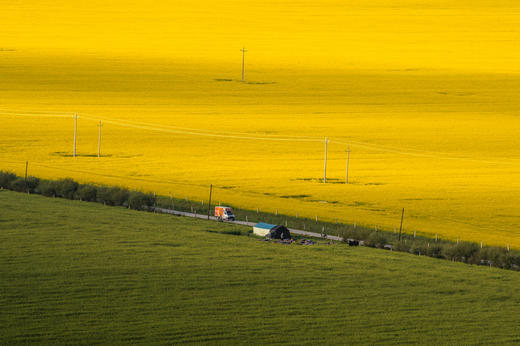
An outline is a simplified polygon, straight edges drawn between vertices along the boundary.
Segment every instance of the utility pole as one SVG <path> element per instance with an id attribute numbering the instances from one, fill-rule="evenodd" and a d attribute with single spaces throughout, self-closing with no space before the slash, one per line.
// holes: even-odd
<path id="1" fill-rule="evenodd" d="M 245 57 L 245 52 L 247 52 L 247 51 L 244 46 L 241 50 L 243 54 L 242 65 L 242 77 L 241 81 L 244 82 L 244 73 Z"/>
<path id="2" fill-rule="evenodd" d="M 208 221 L 210 218 L 211 205 L 212 189 L 212 184 L 210 184 L 210 192 L 209 196 L 208 211 Z"/>
<path id="3" fill-rule="evenodd" d="M 327 145 L 328 141 L 326 137 L 325 140 L 325 152 L 324 169 L 324 175 L 323 182 L 326 183 L 326 179 L 327 163 Z"/>
<path id="4" fill-rule="evenodd" d="M 77 121 L 78 117 L 76 112 L 74 118 L 75 119 L 74 126 L 74 142 L 73 157 L 76 157 L 76 153 L 77 133 Z"/>
<path id="5" fill-rule="evenodd" d="M 100 157 L 101 140 L 101 130 L 102 124 L 100 120 L 98 127 L 99 126 L 98 144 L 98 157 Z"/>
<path id="6" fill-rule="evenodd" d="M 402 210 L 402 214 L 400 227 L 399 236 L 399 241 L 401 241 L 402 228 L 404 215 L 404 207 Z"/>
<path id="7" fill-rule="evenodd" d="M 346 184 L 348 184 L 349 168 L 349 159 L 350 153 L 350 149 L 348 146 L 347 150 L 347 154 L 346 171 Z"/>

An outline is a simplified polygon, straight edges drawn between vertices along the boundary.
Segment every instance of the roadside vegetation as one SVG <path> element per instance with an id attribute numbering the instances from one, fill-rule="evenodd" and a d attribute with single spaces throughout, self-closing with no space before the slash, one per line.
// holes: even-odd
<path id="1" fill-rule="evenodd" d="M 477 265 L 483 265 L 515 270 L 520 270 L 520 254 L 518 250 L 483 245 L 469 242 L 434 239 L 411 234 L 383 231 L 358 225 L 351 225 L 340 223 L 332 223 L 308 219 L 241 209 L 237 206 L 232 206 L 238 220 L 247 220 L 253 222 L 265 222 L 285 225 L 290 228 L 300 229 L 318 233 L 341 236 L 345 241 L 352 239 L 362 241 L 365 246 L 409 253 L 421 256 L 426 256 Z M 49 180 L 40 179 L 30 176 L 26 179 L 9 172 L 0 171 L 0 188 L 43 195 L 49 197 L 58 197 L 100 203 L 111 206 L 122 206 L 130 209 L 154 211 L 154 207 L 158 207 L 202 214 L 208 214 L 208 204 L 198 203 L 190 200 L 156 195 L 118 187 L 111 187 L 88 184 L 80 184 L 71 179 Z M 213 204 L 209 209 L 209 213 L 213 215 Z"/>

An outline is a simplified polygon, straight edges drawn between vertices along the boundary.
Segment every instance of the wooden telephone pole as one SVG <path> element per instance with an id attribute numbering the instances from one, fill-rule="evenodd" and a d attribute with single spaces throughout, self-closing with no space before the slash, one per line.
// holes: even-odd
<path id="1" fill-rule="evenodd" d="M 210 218 L 211 206 L 212 188 L 212 184 L 210 184 L 209 202 L 208 205 L 208 213 L 207 217 L 209 221 Z"/>
<path id="2" fill-rule="evenodd" d="M 344 183 L 348 184 L 349 168 L 349 159 L 350 153 L 350 149 L 348 146 L 347 150 L 347 154 L 346 171 L 346 182 Z"/>
<path id="3" fill-rule="evenodd" d="M 243 54 L 242 65 L 242 77 L 241 81 L 244 82 L 244 74 L 245 58 L 245 52 L 247 52 L 247 51 L 244 46 L 241 50 Z"/>
<path id="4" fill-rule="evenodd" d="M 100 155 L 101 143 L 101 130 L 102 124 L 100 120 L 98 127 L 99 127 L 98 144 L 98 157 L 102 156 Z"/>
<path id="5" fill-rule="evenodd" d="M 327 148 L 328 140 L 329 139 L 325 138 L 325 151 L 324 168 L 324 173 L 323 182 L 326 183 L 326 179 L 327 165 Z"/>
<path id="6" fill-rule="evenodd" d="M 73 157 L 76 157 L 76 152 L 77 134 L 77 121 L 78 117 L 76 112 L 74 118 L 74 144 L 73 153 Z"/>
<path id="7" fill-rule="evenodd" d="M 404 207 L 402 210 L 402 214 L 400 226 L 399 235 L 399 241 L 401 241 L 402 228 L 404 215 Z"/>

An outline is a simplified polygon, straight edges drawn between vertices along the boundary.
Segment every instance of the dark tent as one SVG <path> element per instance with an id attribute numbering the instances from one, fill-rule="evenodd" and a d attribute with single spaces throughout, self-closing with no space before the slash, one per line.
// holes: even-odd
<path id="1" fill-rule="evenodd" d="M 272 228 L 269 232 L 268 237 L 272 239 L 291 239 L 291 235 L 289 230 L 284 226 L 279 225 Z"/>

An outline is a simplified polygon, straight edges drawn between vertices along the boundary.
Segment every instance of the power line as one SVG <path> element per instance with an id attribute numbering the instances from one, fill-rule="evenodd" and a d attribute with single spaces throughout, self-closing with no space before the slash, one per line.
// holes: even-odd
<path id="1" fill-rule="evenodd" d="M 185 135 L 202 136 L 209 137 L 245 140 L 277 141 L 296 142 L 322 142 L 322 138 L 316 137 L 294 136 L 251 136 L 250 134 L 241 132 L 221 132 L 202 129 L 189 128 L 132 121 L 117 119 L 114 120 L 109 118 L 81 113 L 80 116 L 86 119 L 97 121 L 102 120 L 107 123 L 118 126 Z M 446 160 L 462 161 L 489 164 L 520 165 L 520 161 L 516 160 L 507 161 L 487 160 L 478 159 L 467 157 L 461 157 L 410 148 L 401 148 L 385 145 L 354 141 L 350 141 L 346 142 L 342 140 L 330 139 L 329 142 L 344 145 L 354 146 L 371 150 L 418 157 Z M 58 117 L 70 117 L 75 115 L 73 113 L 65 114 L 51 113 L 51 111 L 42 111 L 43 113 L 37 113 L 37 111 L 13 112 L 0 111 L 0 115 L 17 116 Z"/>

